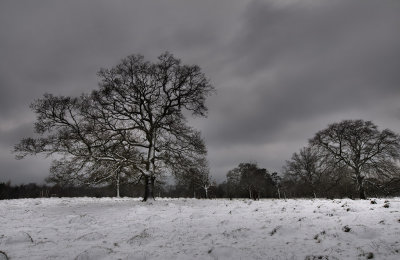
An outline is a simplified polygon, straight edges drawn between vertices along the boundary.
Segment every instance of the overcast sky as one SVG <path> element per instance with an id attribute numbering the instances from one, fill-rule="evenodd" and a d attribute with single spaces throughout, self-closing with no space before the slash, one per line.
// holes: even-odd
<path id="1" fill-rule="evenodd" d="M 280 171 L 285 161 L 306 144 L 307 140 L 330 123 L 346 119 L 360 119 L 371 120 L 381 128 L 388 128 L 400 134 L 400 1 L 332 0 L 277 0 L 273 1 L 249 0 L 152 0 L 132 1 L 124 0 L 29 1 L 1 0 L 0 8 L 0 182 L 10 180 L 15 184 L 34 182 L 42 183 L 48 172 L 50 161 L 39 156 L 17 161 L 11 151 L 22 137 L 32 136 L 35 117 L 28 105 L 46 92 L 58 95 L 78 95 L 96 88 L 98 80 L 96 73 L 101 67 L 112 67 L 129 54 L 143 54 L 145 58 L 154 61 L 162 52 L 169 51 L 188 64 L 198 64 L 216 87 L 218 94 L 208 99 L 209 115 L 207 119 L 191 120 L 192 124 L 202 132 L 208 147 L 211 173 L 217 181 L 222 181 L 227 171 L 246 161 L 255 161 L 263 168 Z"/>

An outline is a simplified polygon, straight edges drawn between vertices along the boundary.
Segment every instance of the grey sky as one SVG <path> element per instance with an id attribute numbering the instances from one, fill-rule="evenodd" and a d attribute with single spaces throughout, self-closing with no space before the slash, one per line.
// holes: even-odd
<path id="1" fill-rule="evenodd" d="M 78 95 L 98 87 L 96 73 L 102 67 L 111 67 L 127 55 L 139 53 L 152 60 L 167 49 L 186 63 L 200 65 L 219 92 L 208 100 L 209 118 L 191 120 L 192 124 L 201 130 L 208 146 L 212 174 L 219 181 L 223 179 L 227 171 L 243 161 L 257 161 L 259 165 L 271 170 L 280 170 L 285 160 L 307 143 L 307 139 L 330 123 L 345 119 L 360 119 L 371 120 L 381 128 L 390 128 L 400 134 L 400 1 L 332 0 L 321 1 L 307 0 L 217 0 L 189 1 L 185 0 L 99 1 L 21 1 L 3 0 L 0 5 L 0 182 L 10 180 L 14 183 L 41 182 L 48 175 L 49 161 L 37 156 L 17 162 L 11 152 L 13 147 L 22 137 L 32 135 L 34 116 L 28 105 L 46 92 L 65 95 Z"/>

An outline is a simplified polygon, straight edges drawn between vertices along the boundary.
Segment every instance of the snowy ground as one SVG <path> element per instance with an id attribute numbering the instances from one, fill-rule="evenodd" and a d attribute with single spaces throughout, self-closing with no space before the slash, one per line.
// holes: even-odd
<path id="1" fill-rule="evenodd" d="M 400 198 L 391 198 L 387 204 L 384 199 L 376 199 L 376 205 L 369 201 L 349 200 L 265 200 L 258 201 L 242 200 L 194 200 L 190 199 L 168 200 L 159 199 L 151 204 L 142 203 L 136 199 L 52 198 L 50 199 L 29 199 L 0 201 L 0 259 L 25 259 L 369 259 L 400 259 Z"/>

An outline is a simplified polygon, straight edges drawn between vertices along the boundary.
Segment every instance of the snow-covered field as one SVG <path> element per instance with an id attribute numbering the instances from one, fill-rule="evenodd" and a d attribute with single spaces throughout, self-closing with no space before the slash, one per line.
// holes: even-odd
<path id="1" fill-rule="evenodd" d="M 125 198 L 119 199 L 101 198 L 52 198 L 50 199 L 28 199 L 0 201 L 0 259 L 26 259 L 369 259 L 400 259 L 400 198 L 382 199 L 376 199 L 376 204 L 366 201 L 342 199 L 332 200 L 263 200 L 259 201 L 241 200 L 228 200 L 160 199 L 151 203 L 143 203 L 136 199 Z"/>

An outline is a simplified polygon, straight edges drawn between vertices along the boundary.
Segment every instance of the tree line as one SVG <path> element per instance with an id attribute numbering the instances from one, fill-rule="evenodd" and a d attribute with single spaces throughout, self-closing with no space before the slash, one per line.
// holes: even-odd
<path id="1" fill-rule="evenodd" d="M 13 185 L 9 182 L 4 183 L 0 183 L 0 200 L 9 199 L 34 198 L 66 197 L 115 197 L 115 189 L 113 185 L 97 186 L 90 186 L 86 185 L 78 186 L 46 185 L 39 185 L 35 183 L 23 184 L 17 185 Z M 141 196 L 142 185 L 127 184 L 121 185 L 121 194 L 127 194 L 123 196 L 137 197 Z"/>
<path id="2" fill-rule="evenodd" d="M 369 196 L 389 196 L 400 195 L 400 136 L 389 129 L 379 131 L 377 126 L 370 121 L 358 120 L 344 120 L 338 123 L 330 124 L 327 128 L 316 133 L 314 137 L 309 140 L 309 145 L 301 148 L 299 152 L 294 153 L 290 159 L 286 161 L 281 174 L 275 172 L 271 174 L 265 169 L 259 169 L 255 163 L 242 163 L 236 168 L 226 173 L 227 180 L 223 185 L 225 197 L 247 197 L 255 199 L 260 196 L 265 197 L 325 197 L 329 198 L 340 197 L 345 197 L 365 199 Z"/>
<path id="3" fill-rule="evenodd" d="M 115 183 L 100 185 L 71 185 L 49 184 L 40 184 L 33 183 L 14 185 L 9 182 L 0 182 L 0 200 L 11 199 L 36 198 L 50 198 L 54 197 L 58 198 L 65 197 L 94 197 L 98 198 L 105 197 L 116 197 Z M 190 186 L 181 183 L 173 184 L 168 184 L 159 180 L 155 183 L 154 190 L 155 196 L 163 198 L 216 198 L 217 196 L 216 190 L 217 184 L 213 183 L 206 189 L 202 186 Z M 144 187 L 142 183 L 121 182 L 119 187 L 120 197 L 126 197 L 139 198 L 143 196 L 144 191 Z"/>
<path id="4" fill-rule="evenodd" d="M 371 121 L 357 120 L 347 120 L 331 124 L 327 128 L 316 133 L 307 146 L 295 153 L 285 164 L 281 173 L 271 173 L 252 162 L 242 163 L 227 173 L 225 182 L 219 185 L 212 181 L 206 157 L 207 149 L 200 132 L 187 125 L 187 115 L 203 117 L 207 116 L 206 98 L 214 92 L 214 87 L 197 65 L 186 65 L 166 51 L 154 62 L 146 61 L 142 55 L 130 55 L 112 68 L 99 70 L 99 88 L 90 93 L 75 97 L 47 94 L 30 105 L 37 117 L 35 124 L 35 137 L 23 138 L 14 148 L 17 159 L 41 153 L 54 158 L 47 181 L 61 187 L 114 187 L 116 197 L 121 196 L 121 187 L 135 187 L 142 184 L 143 200 L 153 199 L 157 192 L 175 196 L 236 198 L 247 197 L 254 199 L 269 197 L 341 197 L 346 196 L 364 199 L 369 195 L 392 195 L 399 191 L 400 175 L 400 136 L 389 129 L 381 131 Z M 176 185 L 163 185 L 163 176 L 175 176 Z"/>

